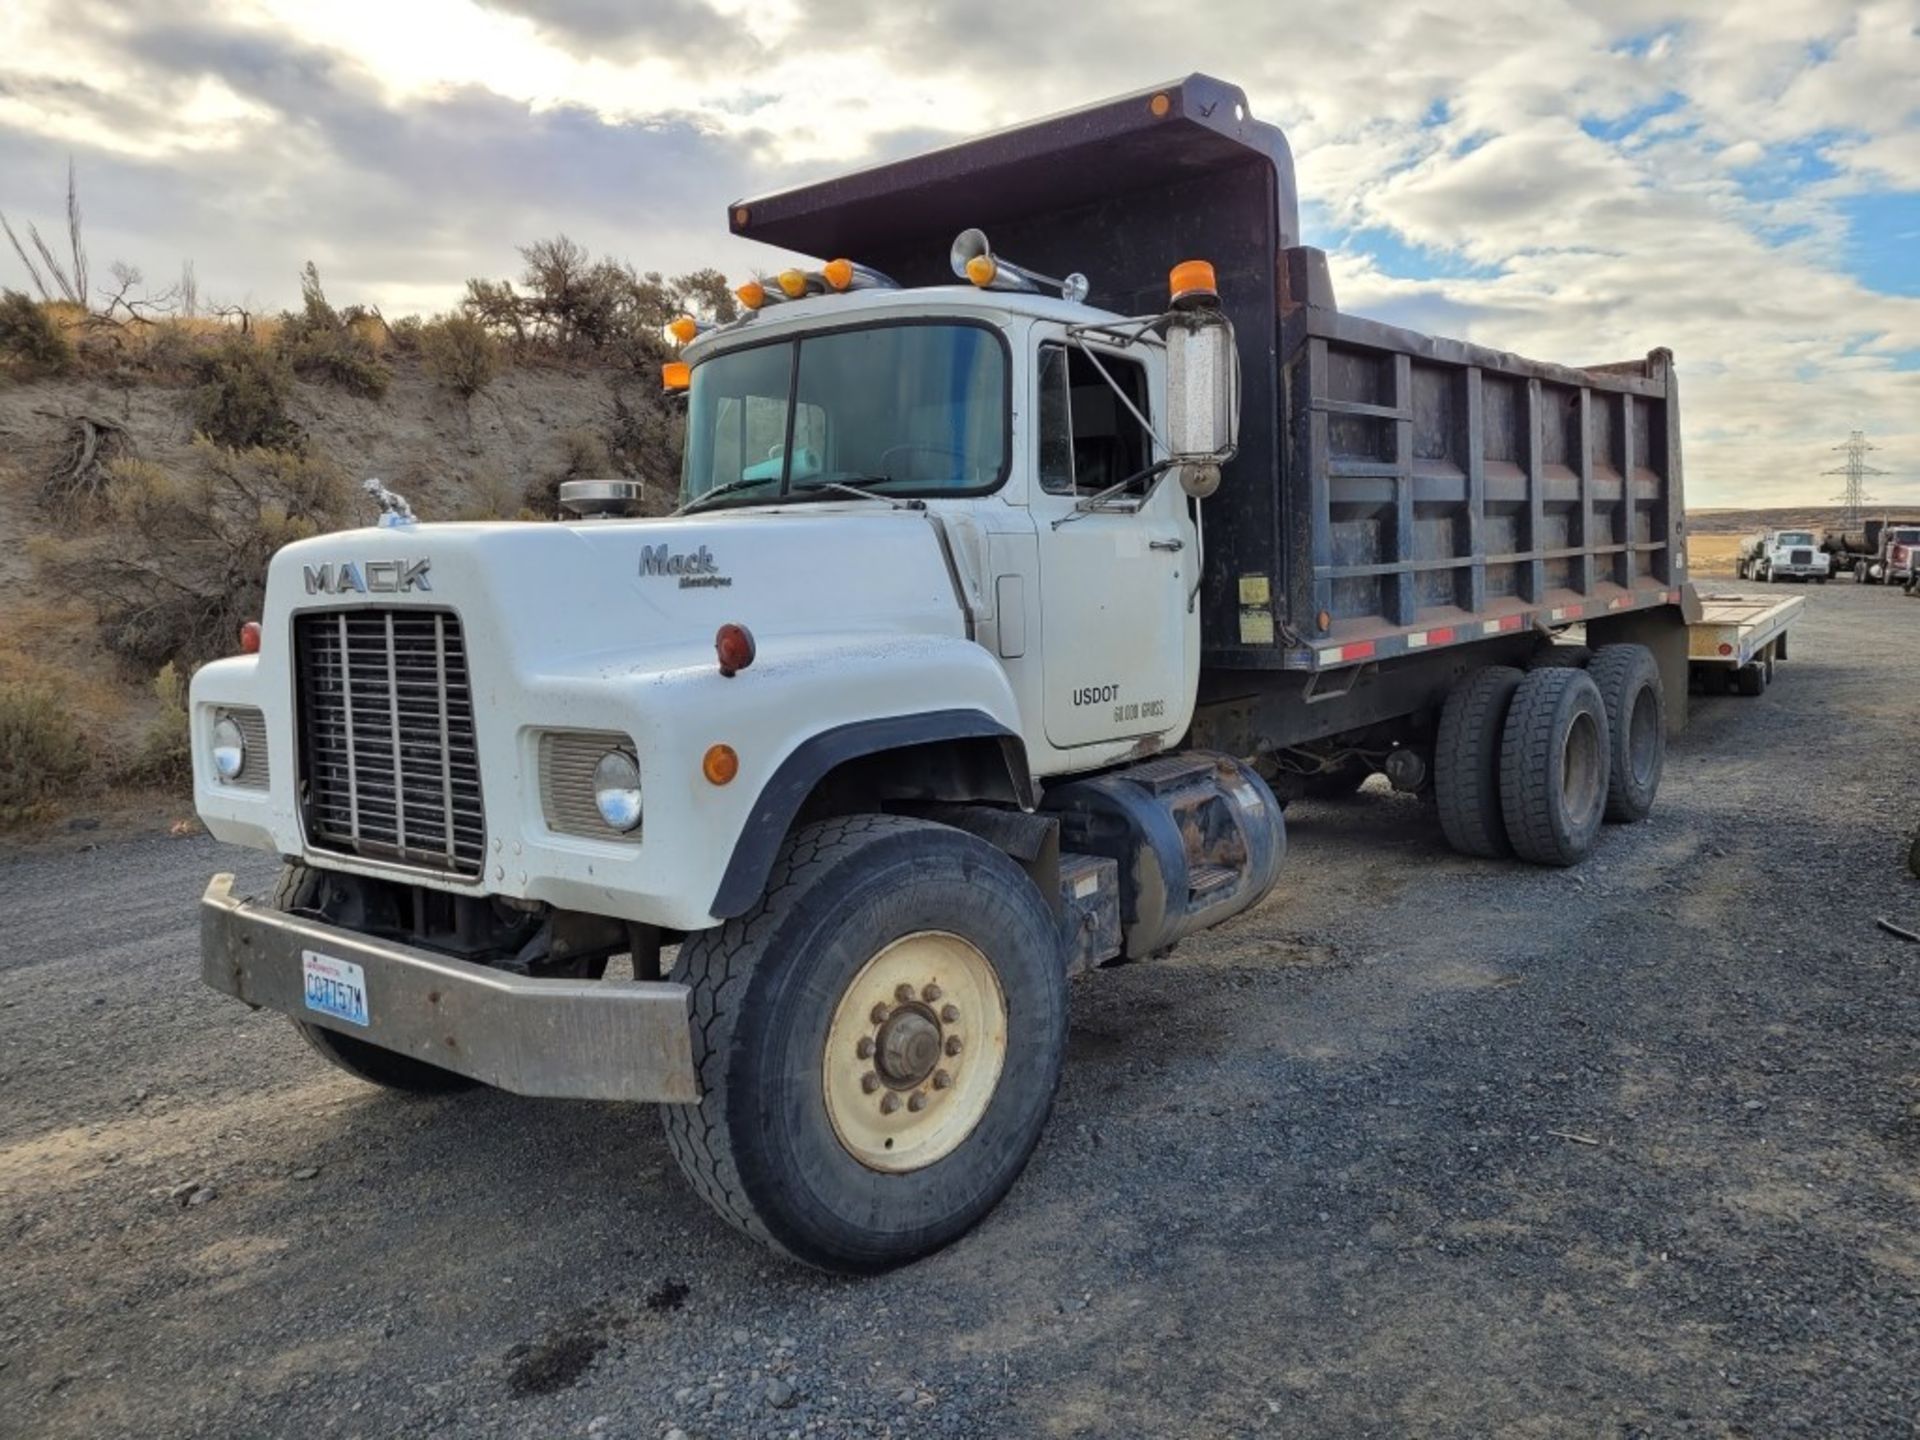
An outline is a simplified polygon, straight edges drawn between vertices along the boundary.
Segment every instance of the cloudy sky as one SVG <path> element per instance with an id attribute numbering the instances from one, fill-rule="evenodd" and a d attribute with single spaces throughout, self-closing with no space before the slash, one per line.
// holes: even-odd
<path id="1" fill-rule="evenodd" d="M 712 263 L 739 277 L 774 257 L 724 233 L 729 200 L 1203 69 L 1244 86 L 1258 115 L 1285 128 L 1297 156 L 1306 239 L 1331 251 L 1342 308 L 1560 361 L 1617 360 L 1669 345 L 1682 365 L 1689 499 L 1696 506 L 1825 501 L 1838 488 L 1831 447 L 1861 428 L 1879 445 L 1874 495 L 1920 505 L 1920 3 L 1485 0 L 1355 6 L 1316 0 L 1106 0 L 1053 7 L 1029 0 L 198 0 L 6 0 L 0 7 L 0 211 L 55 229 L 69 156 L 77 163 L 95 273 L 121 258 L 160 278 L 191 257 L 204 295 L 276 307 L 293 299 L 298 265 L 315 259 L 336 301 L 375 301 L 389 314 L 450 306 L 468 274 L 514 274 L 517 244 L 562 230 L 592 247 L 670 272 Z M 27 286 L 13 254 L 0 248 L 0 285 Z"/>

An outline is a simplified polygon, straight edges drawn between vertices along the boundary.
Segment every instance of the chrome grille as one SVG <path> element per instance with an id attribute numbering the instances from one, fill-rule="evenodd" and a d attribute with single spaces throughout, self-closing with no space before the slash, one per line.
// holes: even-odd
<path id="1" fill-rule="evenodd" d="M 308 839 L 320 847 L 467 875 L 478 875 L 483 869 L 485 837 L 471 691 L 460 623 L 450 612 L 419 608 L 365 609 L 297 614 L 295 640 L 302 738 L 303 792 Z"/>
<path id="2" fill-rule="evenodd" d="M 1790 553 L 1789 563 L 1796 565 L 1811 565 L 1813 552 L 1809 549 L 1792 549 Z"/>

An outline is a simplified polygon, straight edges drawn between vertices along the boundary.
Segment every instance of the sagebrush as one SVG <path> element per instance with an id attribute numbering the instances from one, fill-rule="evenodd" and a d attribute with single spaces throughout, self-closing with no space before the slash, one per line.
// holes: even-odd
<path id="1" fill-rule="evenodd" d="M 282 357 L 247 338 L 236 333 L 194 357 L 193 370 L 198 383 L 188 399 L 195 430 L 218 445 L 233 449 L 284 449 L 299 445 L 302 431 L 286 410 L 293 388 L 292 372 Z"/>
<path id="2" fill-rule="evenodd" d="M 0 369 L 21 379 L 33 379 L 60 375 L 71 369 L 75 356 L 74 347 L 48 309 L 20 291 L 0 290 Z"/>
<path id="3" fill-rule="evenodd" d="M 41 820 L 87 779 L 92 759 L 86 746 L 82 726 L 49 689 L 24 685 L 0 685 L 0 829 Z"/>
<path id="4" fill-rule="evenodd" d="M 108 649 L 149 675 L 169 662 L 184 669 L 234 651 L 240 624 L 261 615 L 268 561 L 281 546 L 349 523 L 352 492 L 343 475 L 329 462 L 295 451 L 229 450 L 204 439 L 196 444 L 191 472 L 178 474 L 147 462 L 117 462 L 109 490 L 114 524 L 98 535 L 58 541 L 41 559 L 62 580 L 91 596 L 100 614 L 102 640 Z"/>
<path id="5" fill-rule="evenodd" d="M 436 380 L 469 401 L 500 374 L 504 358 L 501 345 L 478 320 L 462 313 L 438 318 L 420 327 L 417 340 L 424 363 Z"/>

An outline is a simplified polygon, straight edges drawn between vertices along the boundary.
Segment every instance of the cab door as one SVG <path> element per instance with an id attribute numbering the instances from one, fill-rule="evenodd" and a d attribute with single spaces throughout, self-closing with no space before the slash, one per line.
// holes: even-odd
<path id="1" fill-rule="evenodd" d="M 1035 369 L 1034 429 L 1037 449 L 1029 505 L 1039 540 L 1044 729 L 1050 743 L 1061 750 L 1183 731 L 1190 718 L 1197 664 L 1198 622 L 1189 603 L 1199 571 L 1198 539 L 1185 495 L 1172 477 L 1163 478 L 1143 505 L 1144 480 L 1092 510 L 1081 503 L 1146 468 L 1157 455 L 1151 435 L 1116 392 L 1116 385 L 1138 413 L 1153 419 L 1147 368 L 1125 351 L 1100 350 L 1098 367 L 1079 346 L 1049 339 L 1040 344 Z"/>

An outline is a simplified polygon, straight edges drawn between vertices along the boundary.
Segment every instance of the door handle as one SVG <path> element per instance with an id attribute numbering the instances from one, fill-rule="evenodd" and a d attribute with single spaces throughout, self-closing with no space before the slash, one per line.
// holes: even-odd
<path id="1" fill-rule="evenodd" d="M 1173 552 L 1178 552 L 1184 549 L 1184 541 L 1179 538 L 1153 540 L 1149 542 L 1149 548 L 1156 551 Z"/>

